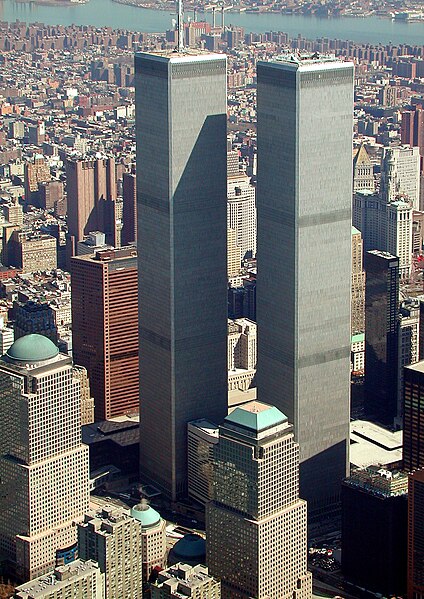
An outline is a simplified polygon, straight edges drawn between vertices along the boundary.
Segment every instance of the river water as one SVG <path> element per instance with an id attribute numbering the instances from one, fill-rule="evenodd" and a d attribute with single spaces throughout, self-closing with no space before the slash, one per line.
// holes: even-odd
<path id="1" fill-rule="evenodd" d="M 226 23 L 244 27 L 246 32 L 285 31 L 293 37 L 300 33 L 303 37 L 312 39 L 323 37 L 353 40 L 357 42 L 407 44 L 424 44 L 424 23 L 404 23 L 376 17 L 360 18 L 332 18 L 328 19 L 299 15 L 293 16 L 278 14 L 226 13 Z M 146 32 L 161 32 L 171 27 L 171 14 L 165 11 L 148 10 L 116 3 L 111 0 L 91 0 L 86 4 L 75 4 L 71 6 L 45 6 L 32 3 L 20 3 L 13 0 L 0 0 L 0 20 L 10 21 L 41 22 L 48 24 L 109 26 L 113 27 Z M 207 19 L 211 20 L 211 14 L 207 13 Z M 220 15 L 217 15 L 217 23 L 220 23 Z"/>

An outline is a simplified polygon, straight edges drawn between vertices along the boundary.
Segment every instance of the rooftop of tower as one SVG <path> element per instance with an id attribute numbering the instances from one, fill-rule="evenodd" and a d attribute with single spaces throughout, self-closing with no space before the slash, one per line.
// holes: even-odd
<path id="1" fill-rule="evenodd" d="M 224 424 L 230 424 L 254 431 L 259 432 L 279 425 L 288 423 L 288 417 L 274 406 L 261 402 L 255 400 L 247 403 L 242 406 L 236 408 L 224 419 Z"/>
<path id="2" fill-rule="evenodd" d="M 182 51 L 172 50 L 167 50 L 151 52 L 140 52 L 136 54 L 136 57 L 148 58 L 152 60 L 180 63 L 198 62 L 202 61 L 217 60 L 217 59 L 226 61 L 226 55 L 217 53 L 210 52 L 206 50 L 186 48 Z"/>
<path id="3" fill-rule="evenodd" d="M 297 52 L 295 51 L 285 52 L 272 58 L 270 61 L 259 61 L 261 65 L 268 64 L 275 67 L 287 68 L 295 70 L 315 70 L 344 69 L 348 67 L 353 68 L 353 63 L 351 62 L 344 61 L 332 54 L 321 54 L 317 52 L 313 53 Z"/>

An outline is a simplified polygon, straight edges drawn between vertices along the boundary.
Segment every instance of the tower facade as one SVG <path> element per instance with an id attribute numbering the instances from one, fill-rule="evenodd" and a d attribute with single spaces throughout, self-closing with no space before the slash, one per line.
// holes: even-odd
<path id="1" fill-rule="evenodd" d="M 137 227 L 136 198 L 136 177 L 135 173 L 129 172 L 124 172 L 122 181 L 123 191 L 123 223 L 121 237 L 121 242 L 123 246 L 134 242 L 137 240 Z"/>
<path id="2" fill-rule="evenodd" d="M 96 420 L 104 420 L 113 417 L 137 412 L 139 407 L 138 342 L 137 253 L 133 245 L 125 248 L 100 251 L 94 254 L 75 257 L 71 259 L 73 346 L 73 356 L 76 364 L 84 366 L 87 370 L 94 399 Z"/>
<path id="3" fill-rule="evenodd" d="M 366 417 L 385 424 L 392 424 L 397 413 L 398 349 L 399 258 L 388 253 L 374 250 L 365 253 L 364 263 L 366 275 L 365 298 L 365 323 L 366 337 L 365 360 L 365 395 L 364 404 Z"/>
<path id="4" fill-rule="evenodd" d="M 27 581 L 53 569 L 57 551 L 76 543 L 76 529 L 72 522 L 81 518 L 88 508 L 89 492 L 88 447 L 81 443 L 81 425 L 79 383 L 73 376 L 71 357 L 60 354 L 54 343 L 42 335 L 33 334 L 17 339 L 0 362 L 0 387 L 2 391 L 2 400 L 0 404 L 0 417 L 4 427 L 0 436 L 0 548 L 16 564 L 18 577 Z"/>
<path id="5" fill-rule="evenodd" d="M 412 205 L 415 210 L 420 210 L 420 153 L 418 147 L 403 146 L 384 148 L 383 153 L 381 169 L 381 192 L 383 199 L 387 202 L 393 202 L 401 196 L 406 196 L 407 199 L 411 201 Z"/>
<path id="6" fill-rule="evenodd" d="M 142 479 L 154 481 L 172 499 L 185 492 L 187 487 L 187 422 L 203 417 L 216 422 L 220 422 L 227 412 L 226 367 L 227 318 L 226 193 L 226 56 L 205 53 L 188 53 L 140 54 L 136 55 L 136 93 L 138 228 L 140 283 L 139 288 L 140 316 L 140 454 Z"/>
<path id="7" fill-rule="evenodd" d="M 341 479 L 346 475 L 348 459 L 350 368 L 351 227 L 352 169 L 353 64 L 329 58 L 293 58 L 258 63 L 258 186 L 257 197 L 258 219 L 258 280 L 257 303 L 258 343 L 258 393 L 261 400 L 277 406 L 294 424 L 295 436 L 300 448 L 300 495 L 308 501 L 309 510 L 317 514 L 339 500 Z"/>
<path id="8" fill-rule="evenodd" d="M 210 574 L 221 580 L 223 599 L 236 599 L 254 597 L 261 599 L 277 599 L 295 597 L 306 599 L 311 598 L 311 575 L 307 570 L 307 523 L 306 502 L 299 498 L 299 447 L 294 441 L 292 427 L 288 424 L 287 417 L 276 408 L 254 400 L 236 409 L 224 419 L 219 431 L 219 442 L 214 447 L 214 500 L 207 505 L 207 561 Z"/>
<path id="9" fill-rule="evenodd" d="M 256 255 L 256 200 L 255 187 L 250 184 L 250 178 L 242 172 L 228 177 L 227 192 L 227 208 L 228 228 L 236 230 L 237 240 L 237 244 L 241 249 L 242 259 L 246 256 L 253 257 Z"/>
<path id="10" fill-rule="evenodd" d="M 363 269 L 363 245 L 361 233 L 354 227 L 352 227 L 352 287 L 351 310 L 351 331 L 352 335 L 356 335 L 365 331 L 365 273 Z"/>
<path id="11" fill-rule="evenodd" d="M 410 472 L 424 468 L 424 359 L 417 363 L 409 365 L 404 368 L 404 400 L 403 413 L 404 417 L 403 428 L 403 464 L 406 471 Z"/>
<path id="12" fill-rule="evenodd" d="M 372 192 L 375 190 L 375 185 L 373 169 L 373 165 L 364 145 L 361 145 L 353 161 L 353 192 L 360 192 L 366 190 Z"/>
<path id="13" fill-rule="evenodd" d="M 408 599 L 422 599 L 424 595 L 424 536 L 422 523 L 424 516 L 424 470 L 421 469 L 409 475 L 408 494 L 408 546 L 407 569 L 407 595 Z"/>
<path id="14" fill-rule="evenodd" d="M 99 230 L 107 234 L 107 241 L 115 244 L 114 235 L 115 226 L 114 219 L 115 209 L 114 205 L 117 195 L 115 161 L 113 157 L 98 159 L 78 159 L 68 158 L 66 162 L 67 190 L 67 199 L 68 214 L 67 219 L 69 234 L 77 241 L 81 241 L 85 235 L 92 231 Z"/>
<path id="15" fill-rule="evenodd" d="M 100 510 L 87 513 L 83 522 L 78 525 L 78 547 L 81 560 L 93 560 L 99 564 L 100 571 L 105 574 L 105 599 L 131 599 L 135 597 L 142 597 L 143 586 L 148 580 L 153 568 L 157 566 L 162 569 L 166 564 L 166 523 L 154 509 L 144 504 L 133 507 L 131 513 L 121 508 L 106 506 Z"/>

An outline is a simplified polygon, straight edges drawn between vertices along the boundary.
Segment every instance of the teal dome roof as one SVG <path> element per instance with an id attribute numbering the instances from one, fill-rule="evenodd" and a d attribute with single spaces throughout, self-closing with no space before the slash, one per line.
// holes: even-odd
<path id="1" fill-rule="evenodd" d="M 187 562 L 204 558 L 206 551 L 206 544 L 204 539 L 200 536 L 196 534 L 187 534 L 174 545 L 173 550 L 174 555 L 179 559 Z"/>
<path id="2" fill-rule="evenodd" d="M 58 347 L 49 339 L 43 335 L 35 334 L 30 334 L 19 338 L 12 345 L 9 349 L 6 354 L 9 359 L 13 361 L 28 363 L 40 362 L 48 360 L 57 356 L 59 352 Z"/>
<path id="3" fill-rule="evenodd" d="M 159 513 L 147 504 L 138 504 L 131 509 L 131 516 L 140 522 L 144 528 L 149 528 L 156 525 L 160 522 L 161 518 Z"/>

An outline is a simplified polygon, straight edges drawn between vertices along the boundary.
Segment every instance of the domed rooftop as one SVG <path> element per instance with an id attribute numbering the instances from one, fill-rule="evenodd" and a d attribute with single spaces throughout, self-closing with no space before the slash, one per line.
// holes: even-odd
<path id="1" fill-rule="evenodd" d="M 35 334 L 30 334 L 19 338 L 12 345 L 9 349 L 6 354 L 9 359 L 14 362 L 19 362 L 30 363 L 46 361 L 55 357 L 59 354 L 59 349 L 52 341 L 43 335 Z"/>
<path id="2" fill-rule="evenodd" d="M 131 516 L 142 523 L 143 528 L 148 528 L 152 527 L 156 525 L 160 522 L 161 518 L 160 514 L 150 506 L 146 503 L 142 502 L 131 509 Z"/>
<path id="3" fill-rule="evenodd" d="M 206 544 L 204 539 L 200 536 L 196 534 L 187 534 L 174 545 L 173 550 L 173 554 L 178 561 L 182 561 L 185 563 L 202 563 L 206 554 Z"/>

